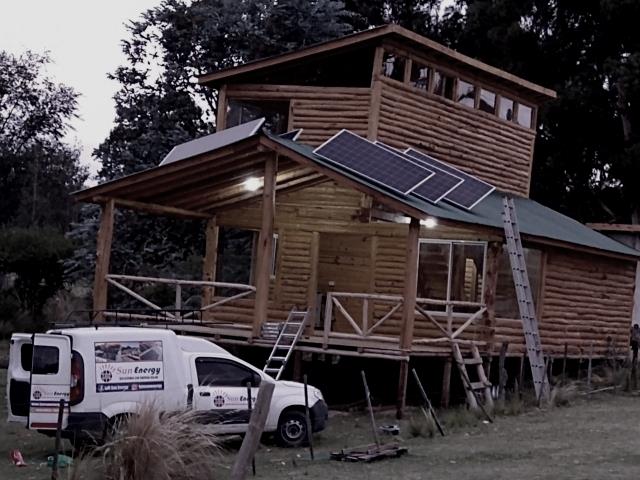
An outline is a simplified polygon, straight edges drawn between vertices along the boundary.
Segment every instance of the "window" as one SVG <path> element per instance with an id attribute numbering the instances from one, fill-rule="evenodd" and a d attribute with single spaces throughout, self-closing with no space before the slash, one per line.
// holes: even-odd
<path id="1" fill-rule="evenodd" d="M 383 75 L 390 78 L 401 81 L 404 81 L 404 76 L 405 64 L 406 60 L 405 58 L 389 52 L 385 52 L 383 57 L 382 72 Z"/>
<path id="2" fill-rule="evenodd" d="M 453 99 L 453 92 L 454 78 L 436 70 L 434 73 L 434 88 L 433 92 L 435 95 L 442 96 L 449 99 Z"/>
<path id="3" fill-rule="evenodd" d="M 410 84 L 415 87 L 424 90 L 428 90 L 429 86 L 429 79 L 431 75 L 431 70 L 428 66 L 421 64 L 417 61 L 413 61 L 412 63 L 410 79 Z"/>
<path id="4" fill-rule="evenodd" d="M 230 283 L 254 284 L 254 274 L 256 258 L 256 252 L 259 236 L 259 231 L 224 227 L 220 229 L 217 251 L 217 258 L 216 281 Z M 278 234 L 273 234 L 273 241 L 271 271 L 271 276 L 275 276 L 277 267 L 277 256 L 279 247 Z"/>
<path id="5" fill-rule="evenodd" d="M 532 128 L 533 112 L 532 107 L 519 103 L 517 110 L 517 123 L 520 125 L 528 128 Z"/>
<path id="6" fill-rule="evenodd" d="M 212 358 L 200 357 L 195 360 L 196 371 L 198 378 L 198 385 L 203 386 L 228 387 L 245 387 L 250 382 L 253 387 L 259 387 L 261 378 L 257 373 L 246 367 L 232 361 Z"/>
<path id="7" fill-rule="evenodd" d="M 495 306 L 496 316 L 502 318 L 515 319 L 520 318 L 518 305 L 508 253 L 504 245 L 499 264 L 496 292 Z M 528 248 L 524 248 L 523 251 L 530 283 L 535 305 L 537 306 L 537 298 L 540 287 L 542 263 L 542 254 L 540 250 Z"/>
<path id="8" fill-rule="evenodd" d="M 264 125 L 266 129 L 275 134 L 286 132 L 288 124 L 289 102 L 267 101 L 254 101 L 230 99 L 228 103 L 226 125 L 227 129 L 265 116 L 265 121 Z"/>
<path id="9" fill-rule="evenodd" d="M 30 372 L 32 364 L 33 347 L 34 346 L 30 343 L 22 345 L 20 350 L 21 362 L 21 366 L 24 371 Z"/>
<path id="10" fill-rule="evenodd" d="M 34 348 L 32 374 L 37 375 L 44 375 L 57 374 L 59 369 L 59 348 L 52 346 L 44 346 L 36 345 Z"/>
<path id="11" fill-rule="evenodd" d="M 495 114 L 496 108 L 496 95 L 494 92 L 481 88 L 480 91 L 480 100 L 478 106 L 479 110 L 492 114 Z"/>
<path id="12" fill-rule="evenodd" d="M 512 121 L 513 117 L 514 105 L 514 101 L 506 97 L 501 97 L 499 104 L 499 118 L 504 119 L 502 120 Z"/>
<path id="13" fill-rule="evenodd" d="M 476 87 L 472 84 L 463 80 L 459 79 L 457 83 L 456 101 L 470 108 L 474 108 L 475 104 L 475 95 Z"/>
<path id="14" fill-rule="evenodd" d="M 419 255 L 417 296 L 423 298 L 452 301 L 459 301 L 481 303 L 483 294 L 486 244 L 477 242 L 449 241 L 439 241 L 421 240 Z"/>

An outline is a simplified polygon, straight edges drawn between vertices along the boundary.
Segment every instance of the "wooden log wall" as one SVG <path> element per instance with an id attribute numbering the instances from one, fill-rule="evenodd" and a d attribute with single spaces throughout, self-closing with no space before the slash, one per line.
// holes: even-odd
<path id="1" fill-rule="evenodd" d="M 542 293 L 537 305 L 540 322 L 540 332 L 545 355 L 560 356 L 564 354 L 564 344 L 568 344 L 568 354 L 572 357 L 586 357 L 593 343 L 595 356 L 605 356 L 611 353 L 624 354 L 628 353 L 635 280 L 635 262 L 574 253 L 567 250 L 553 249 L 548 251 L 546 264 L 544 268 Z M 509 354 L 518 354 L 524 351 L 521 322 L 517 319 L 498 318 L 496 322 L 495 343 L 509 342 Z"/>
<path id="2" fill-rule="evenodd" d="M 433 95 L 418 92 L 412 87 L 381 76 L 382 87 L 377 138 L 396 147 L 413 146 L 481 178 L 503 190 L 527 196 L 529 192 L 529 179 L 536 131 L 508 123 Z"/>

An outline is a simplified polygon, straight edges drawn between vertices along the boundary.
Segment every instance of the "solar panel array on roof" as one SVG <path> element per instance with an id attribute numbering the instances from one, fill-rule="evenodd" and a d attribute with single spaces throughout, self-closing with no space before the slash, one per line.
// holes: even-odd
<path id="1" fill-rule="evenodd" d="M 404 152 L 410 157 L 421 162 L 429 168 L 438 168 L 458 177 L 462 178 L 464 182 L 445 196 L 446 200 L 466 209 L 470 210 L 493 191 L 495 187 L 479 179 L 453 167 L 432 157 L 412 148 L 408 148 Z"/>
<path id="2" fill-rule="evenodd" d="M 403 152 L 401 152 L 381 142 L 375 141 L 376 145 L 382 148 L 395 153 L 401 156 L 409 162 L 421 164 L 426 168 L 433 171 L 434 175 L 413 189 L 411 193 L 433 203 L 437 203 L 445 197 L 463 182 L 463 179 L 458 176 L 448 173 L 437 167 L 424 164 L 419 160 L 414 159 Z"/>
<path id="3" fill-rule="evenodd" d="M 178 145 L 171 150 L 159 164 L 164 165 L 196 156 L 231 144 L 249 137 L 257 133 L 265 121 L 265 118 L 261 118 L 242 124 Z"/>
<path id="4" fill-rule="evenodd" d="M 353 172 L 378 183 L 383 186 L 403 194 L 407 194 L 434 175 L 433 171 L 423 167 L 414 162 L 408 161 L 402 156 L 398 154 L 380 147 L 373 143 L 347 130 L 343 130 L 315 149 L 314 153 Z"/>
<path id="5" fill-rule="evenodd" d="M 304 129 L 300 128 L 299 129 L 295 129 L 278 135 L 278 137 L 282 138 L 287 140 L 296 141 L 300 134 L 301 134 L 303 130 Z"/>

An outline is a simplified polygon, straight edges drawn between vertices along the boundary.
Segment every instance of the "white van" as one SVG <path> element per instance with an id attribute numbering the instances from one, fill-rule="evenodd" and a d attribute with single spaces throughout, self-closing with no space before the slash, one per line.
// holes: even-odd
<path id="1" fill-rule="evenodd" d="M 8 421 L 24 423 L 28 428 L 52 435 L 56 428 L 60 399 L 64 399 L 67 405 L 63 418 L 63 435 L 75 443 L 82 443 L 90 439 L 101 439 L 110 425 L 120 418 L 136 412 L 140 405 L 151 402 L 164 411 L 191 408 L 202 411 L 206 421 L 217 424 L 221 434 L 243 433 L 247 429 L 249 415 L 247 382 L 252 384 L 251 398 L 254 403 L 261 381 L 275 381 L 265 373 L 229 353 L 219 346 L 200 338 L 176 335 L 172 330 L 128 327 L 85 327 L 52 330 L 44 334 L 17 333 L 12 335 L 7 383 Z M 274 433 L 278 442 L 285 446 L 299 446 L 305 441 L 307 433 L 304 411 L 304 388 L 300 383 L 277 380 L 264 432 Z M 318 388 L 308 387 L 313 432 L 325 429 L 328 409 Z"/>

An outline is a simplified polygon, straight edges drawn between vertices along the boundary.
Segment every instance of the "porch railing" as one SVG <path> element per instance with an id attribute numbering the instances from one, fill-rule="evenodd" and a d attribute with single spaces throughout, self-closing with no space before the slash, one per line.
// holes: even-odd
<path id="1" fill-rule="evenodd" d="M 222 288 L 239 292 L 225 297 L 219 298 L 207 305 L 203 305 L 199 308 L 199 312 L 213 311 L 217 308 L 225 304 L 248 296 L 255 292 L 256 288 L 251 285 L 221 282 L 175 279 L 140 276 L 122 275 L 110 274 L 106 276 L 107 282 L 136 300 L 142 303 L 153 310 L 162 311 L 167 318 L 182 322 L 189 319 L 193 320 L 196 314 L 192 312 L 181 314 L 183 307 L 182 298 L 183 287 L 187 286 L 209 288 Z M 122 282 L 143 283 L 151 283 L 173 285 L 175 289 L 175 308 L 173 313 L 169 313 L 166 309 L 156 304 L 122 283 Z M 155 318 L 151 314 L 149 318 Z"/>
<path id="2" fill-rule="evenodd" d="M 390 295 L 367 293 L 337 292 L 329 292 L 326 296 L 323 326 L 323 342 L 325 346 L 329 344 L 330 337 L 358 337 L 364 339 L 374 339 L 384 341 L 399 341 L 399 336 L 373 335 L 375 331 L 396 314 L 404 304 L 404 298 L 399 295 Z M 456 341 L 462 343 L 467 343 L 459 338 L 462 333 L 479 319 L 486 311 L 486 305 L 475 302 L 453 301 L 419 298 L 416 301 L 415 313 L 432 323 L 443 335 L 432 338 L 420 338 L 412 340 L 414 344 L 421 344 Z M 336 311 L 340 313 L 353 332 L 337 332 L 332 327 Z M 362 306 L 360 314 L 356 314 L 345 305 L 345 300 L 359 300 Z M 386 304 L 388 307 L 378 319 L 373 315 L 372 304 Z M 464 322 L 454 330 L 453 325 L 454 318 L 465 318 Z M 466 313 L 454 312 L 455 308 L 472 310 Z M 440 307 L 441 311 L 430 311 L 428 307 Z M 437 318 L 444 315 L 446 323 L 442 323 Z"/>

